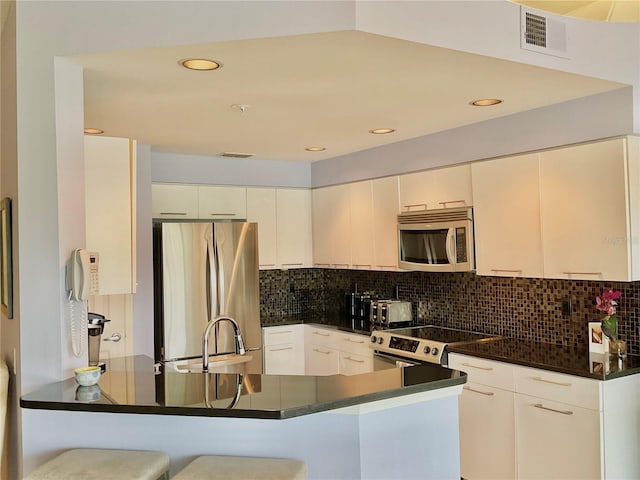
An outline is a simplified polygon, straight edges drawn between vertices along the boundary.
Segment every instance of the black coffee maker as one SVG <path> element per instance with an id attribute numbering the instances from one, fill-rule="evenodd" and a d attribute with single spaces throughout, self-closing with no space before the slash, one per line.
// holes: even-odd
<path id="1" fill-rule="evenodd" d="M 110 320 L 99 314 L 90 312 L 88 315 L 88 348 L 89 366 L 100 366 L 103 373 L 106 368 L 104 362 L 99 362 L 101 337 L 104 330 L 104 324 Z"/>

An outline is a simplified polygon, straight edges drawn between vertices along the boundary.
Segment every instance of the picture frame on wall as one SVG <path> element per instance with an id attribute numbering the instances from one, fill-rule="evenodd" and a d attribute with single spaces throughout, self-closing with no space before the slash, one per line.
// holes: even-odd
<path id="1" fill-rule="evenodd" d="M 9 319 L 13 319 L 13 282 L 12 259 L 12 218 L 11 199 L 5 196 L 0 202 L 0 306 L 3 312 Z"/>

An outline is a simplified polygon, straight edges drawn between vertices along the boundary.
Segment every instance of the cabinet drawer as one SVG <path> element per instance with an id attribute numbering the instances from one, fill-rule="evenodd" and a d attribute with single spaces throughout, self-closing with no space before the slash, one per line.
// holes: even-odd
<path id="1" fill-rule="evenodd" d="M 358 355 L 368 356 L 372 355 L 372 351 L 369 346 L 370 342 L 370 338 L 363 335 L 353 334 L 339 333 L 339 350 L 343 352 L 352 353 Z"/>
<path id="2" fill-rule="evenodd" d="M 340 374 L 347 375 L 354 375 L 364 373 L 368 373 L 373 371 L 373 356 L 366 357 L 368 356 L 357 355 L 352 353 L 340 352 Z"/>
<path id="3" fill-rule="evenodd" d="M 468 381 L 480 384 L 487 385 L 506 390 L 514 391 L 514 367 L 509 364 L 453 353 L 448 355 L 448 364 L 449 368 L 466 372 L 468 376 Z"/>
<path id="4" fill-rule="evenodd" d="M 564 403 L 594 410 L 601 410 L 601 381 L 542 370 L 523 367 L 514 367 L 515 371 L 516 392 L 540 398 Z"/>
<path id="5" fill-rule="evenodd" d="M 338 332 L 328 329 L 312 327 L 307 327 L 305 334 L 306 340 L 306 344 L 312 344 L 318 346 L 323 346 L 332 349 L 337 349 L 338 345 Z"/>
<path id="6" fill-rule="evenodd" d="M 268 327 L 264 329 L 264 346 L 288 344 L 293 344 L 297 343 L 301 325 L 290 325 L 292 326 L 274 327 Z"/>

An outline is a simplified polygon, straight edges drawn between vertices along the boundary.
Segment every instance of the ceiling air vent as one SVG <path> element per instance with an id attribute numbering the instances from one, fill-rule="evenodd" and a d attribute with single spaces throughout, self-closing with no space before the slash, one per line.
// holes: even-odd
<path id="1" fill-rule="evenodd" d="M 536 11 L 532 11 L 524 7 L 521 7 L 521 48 L 545 54 L 564 58 L 568 58 L 567 49 L 567 41 L 566 24 Z"/>
<path id="2" fill-rule="evenodd" d="M 227 152 L 224 152 L 219 154 L 218 155 L 218 156 L 230 158 L 249 158 L 255 155 L 251 153 Z"/>

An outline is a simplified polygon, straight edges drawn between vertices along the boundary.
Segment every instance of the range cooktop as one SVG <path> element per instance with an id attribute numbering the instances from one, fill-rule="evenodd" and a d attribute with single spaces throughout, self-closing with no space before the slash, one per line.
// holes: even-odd
<path id="1" fill-rule="evenodd" d="M 450 328 L 429 325 L 417 327 L 383 330 L 374 330 L 371 335 L 371 345 L 376 351 L 408 358 L 425 362 L 446 364 L 446 350 L 448 345 L 490 341 L 501 337 L 481 333 Z"/>

